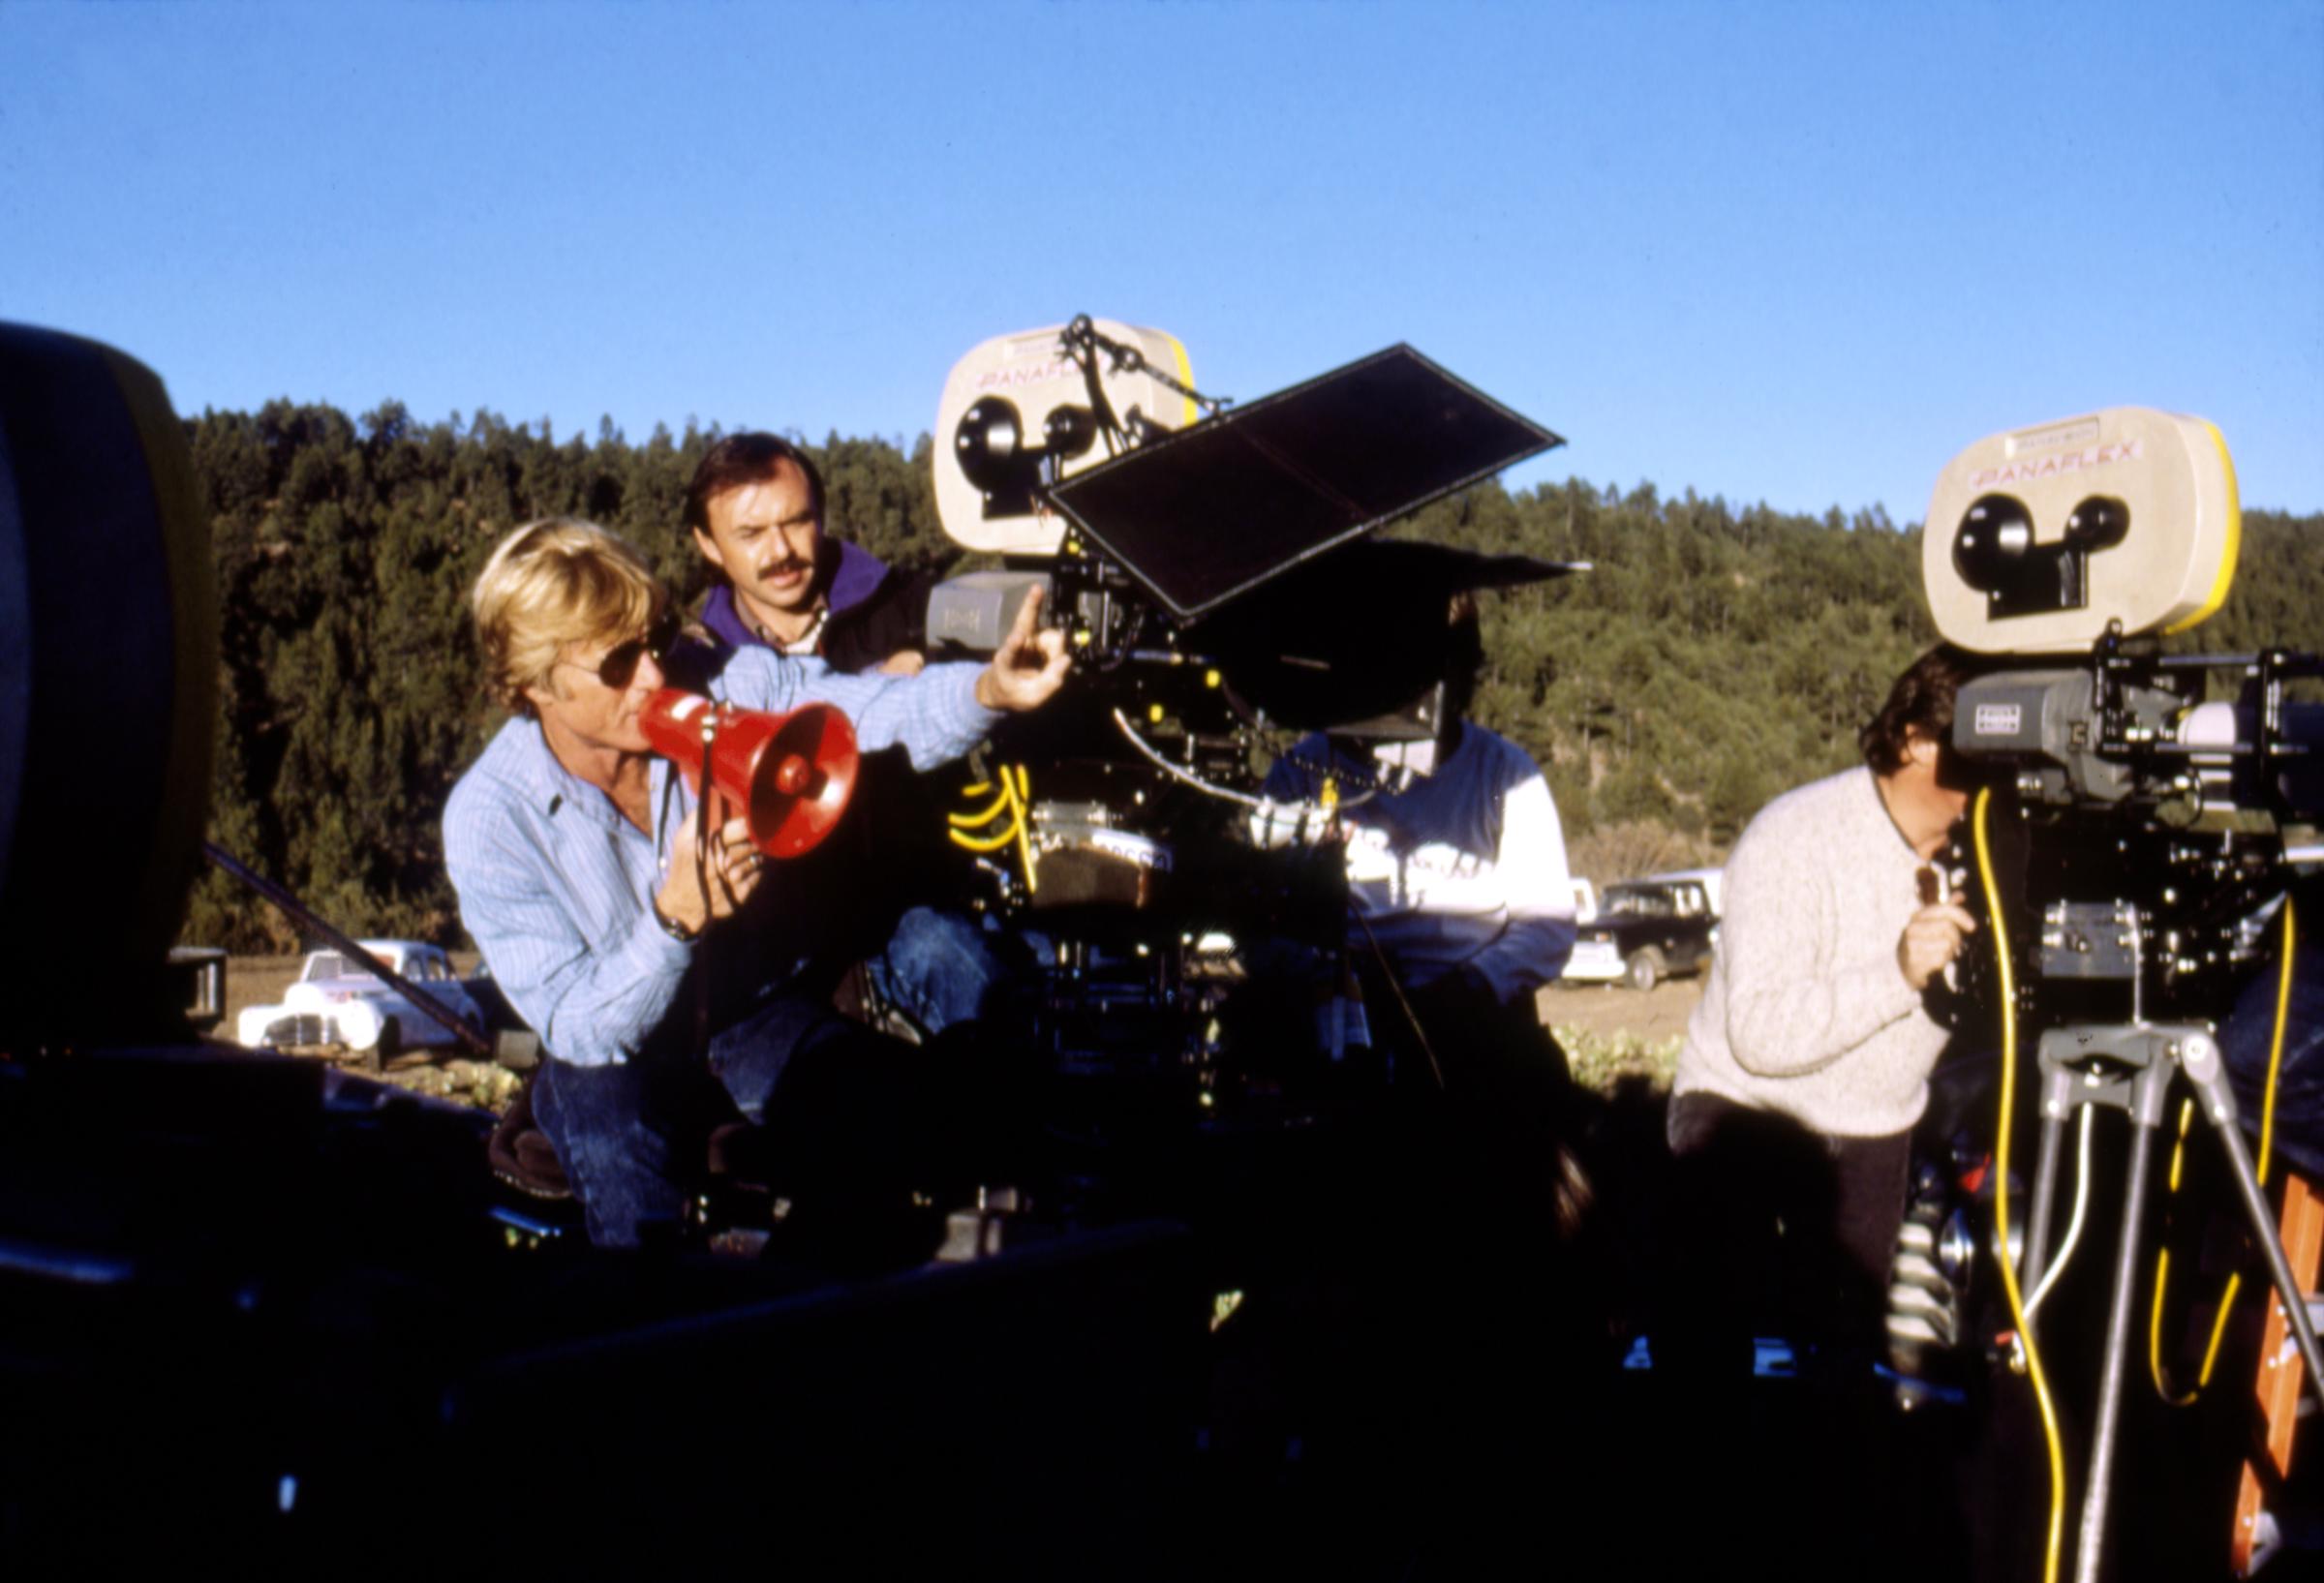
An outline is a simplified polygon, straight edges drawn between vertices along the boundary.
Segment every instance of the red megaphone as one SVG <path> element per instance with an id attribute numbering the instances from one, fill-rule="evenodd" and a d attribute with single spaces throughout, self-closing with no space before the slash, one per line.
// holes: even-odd
<path id="1" fill-rule="evenodd" d="M 795 857 L 816 846 L 836 825 L 846 807 L 856 781 L 859 758 L 851 724 L 838 709 L 814 703 L 787 714 L 748 711 L 691 692 L 663 687 L 649 697 L 640 717 L 641 728 L 656 752 L 677 764 L 696 796 L 706 756 L 715 789 L 747 813 L 750 837 L 759 849 L 775 859 Z"/>

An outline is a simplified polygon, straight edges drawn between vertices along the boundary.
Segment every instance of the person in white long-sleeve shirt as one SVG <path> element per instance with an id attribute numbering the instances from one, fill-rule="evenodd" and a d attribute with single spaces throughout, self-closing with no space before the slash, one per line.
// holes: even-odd
<path id="1" fill-rule="evenodd" d="M 1976 925 L 1958 902 L 1923 899 L 1922 874 L 1968 805 L 1969 792 L 1948 746 L 1956 689 L 1969 673 L 1968 655 L 1941 645 L 1898 678 L 1881 711 L 1859 734 L 1866 764 L 1781 796 L 1750 822 L 1726 865 L 1726 908 L 1704 992 L 1692 1016 L 1673 1081 L 1667 1135 L 1677 1155 L 1700 1154 L 1735 1122 L 1780 1115 L 1819 1139 L 1833 1168 L 1835 1235 L 1864 1273 L 1882 1287 L 1905 1205 L 1911 1129 L 1928 1102 L 1927 1077 L 1949 1037 L 1922 1007 L 1928 982 L 1958 955 Z"/>

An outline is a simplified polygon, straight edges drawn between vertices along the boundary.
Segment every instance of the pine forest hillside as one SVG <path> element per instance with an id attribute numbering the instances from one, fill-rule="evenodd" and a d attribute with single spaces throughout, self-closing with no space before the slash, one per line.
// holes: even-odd
<path id="1" fill-rule="evenodd" d="M 185 425 L 213 535 L 223 633 L 211 837 L 350 931 L 460 942 L 457 917 L 441 864 L 438 825 L 448 789 L 500 720 L 480 688 L 464 596 L 495 543 L 515 524 L 555 513 L 590 517 L 640 545 L 688 604 L 706 582 L 678 520 L 685 484 L 716 431 L 656 432 L 641 444 L 603 425 L 593 443 L 487 414 L 424 425 L 393 402 L 355 420 L 330 408 L 276 402 L 255 413 L 208 412 Z M 1627 494 L 1575 481 L 1512 495 L 1493 482 L 1422 512 L 1398 532 L 1477 549 L 1592 563 L 1590 572 L 1485 599 L 1486 666 L 1476 714 L 1530 749 L 1549 774 L 1580 871 L 1605 879 L 1719 855 L 1753 810 L 1783 789 L 1854 761 L 1853 735 L 1898 671 L 1934 638 L 1919 592 L 1919 535 L 1875 512 L 1818 519 L 1638 488 Z M 812 450 L 826 474 L 829 528 L 894 562 L 943 571 L 961 558 L 936 525 L 926 436 L 913 444 L 832 436 Z M 2262 644 L 2324 647 L 2324 517 L 2247 511 L 2242 564 L 2228 606 L 2197 634 L 2209 651 Z M 293 948 L 290 926 L 221 874 L 198 882 L 183 937 L 249 952 Z"/>

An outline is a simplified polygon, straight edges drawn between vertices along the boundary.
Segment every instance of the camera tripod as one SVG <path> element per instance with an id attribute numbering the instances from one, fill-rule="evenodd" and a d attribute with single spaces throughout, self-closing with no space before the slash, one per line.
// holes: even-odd
<path id="1" fill-rule="evenodd" d="M 2067 1024 L 2046 1031 L 2039 1042 L 2041 1131 L 2022 1270 L 2036 1279 L 2046 1263 L 2065 1121 L 2077 1107 L 2103 1106 L 2124 1110 L 2133 1127 L 2087 1483 L 2078 1534 L 2076 1574 L 2081 1583 L 2098 1583 L 2111 1476 L 2118 1440 L 2121 1401 L 2152 1149 L 2173 1078 L 2183 1072 L 2200 1096 L 2201 1108 L 2224 1152 L 2254 1239 L 2266 1256 L 2274 1283 L 2306 1364 L 2310 1389 L 2324 1394 L 2324 1358 L 2241 1132 L 2219 1048 L 2207 1024 Z"/>

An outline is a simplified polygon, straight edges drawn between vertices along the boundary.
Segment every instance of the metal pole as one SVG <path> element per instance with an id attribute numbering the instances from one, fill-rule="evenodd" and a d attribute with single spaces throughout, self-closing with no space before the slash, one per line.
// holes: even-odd
<path id="1" fill-rule="evenodd" d="M 2217 1043 L 2207 1039 L 2186 1041 L 2181 1065 L 2205 1100 L 2204 1110 L 2225 1151 L 2254 1239 L 2262 1251 L 2306 1366 L 2309 1392 L 2324 1406 L 2324 1361 L 2303 1294 L 2278 1238 L 2276 1220 L 2259 1183 L 2238 1122 L 2235 1103 L 2224 1079 L 2223 1064 Z"/>
<path id="2" fill-rule="evenodd" d="M 2118 1441 L 2121 1400 L 2141 1236 L 2141 1217 L 2148 1184 L 2152 1125 L 2143 1114 L 2144 1107 L 2132 1107 L 2131 1151 L 2099 1390 L 2098 1414 L 2095 1429 L 2077 1552 L 2077 1577 L 2081 1583 L 2099 1583 L 2112 1464 Z M 2137 1080 L 2140 1084 L 2156 1081 L 2157 1067 L 2165 1084 L 2172 1069 L 2169 1062 L 2150 1066 Z"/>
<path id="3" fill-rule="evenodd" d="M 2049 1042 L 2045 1038 L 2039 1054 L 2042 1071 L 2041 1118 L 2038 1153 L 2021 1260 L 2017 1264 L 2021 1285 L 2029 1291 L 2039 1284 L 2047 1263 L 2065 1116 L 2070 1110 L 2074 1075 L 2052 1063 Z M 2001 1249 L 1998 1256 L 2007 1257 L 2007 1249 Z"/>
<path id="4" fill-rule="evenodd" d="M 486 1061 L 496 1058 L 493 1044 L 418 987 L 376 959 L 357 942 L 334 928 L 300 902 L 291 893 L 253 870 L 213 842 L 205 841 L 202 848 L 209 860 L 284 911 L 303 928 L 339 950 L 348 959 L 377 977 L 412 1004 L 413 1008 L 446 1028 L 466 1050 Z"/>

